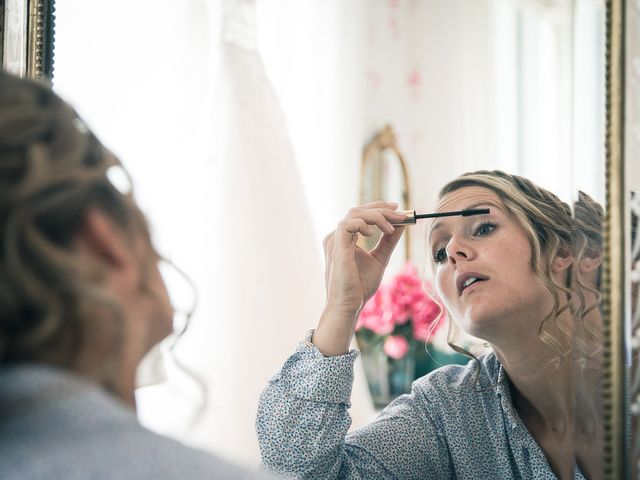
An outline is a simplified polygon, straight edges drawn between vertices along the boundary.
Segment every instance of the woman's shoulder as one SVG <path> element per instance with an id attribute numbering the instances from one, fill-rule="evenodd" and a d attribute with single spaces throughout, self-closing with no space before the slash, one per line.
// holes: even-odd
<path id="1" fill-rule="evenodd" d="M 177 441 L 154 433 L 141 426 L 134 412 L 116 398 L 92 383 L 62 369 L 41 365 L 23 365 L 9 368 L 0 368 L 0 443 L 5 454 L 0 461 L 0 471 L 7 473 L 7 478 L 44 478 L 50 476 L 47 472 L 59 472 L 58 477 L 71 479 L 90 478 L 114 479 L 134 476 L 141 479 L 152 478 L 187 478 L 252 479 L 258 477 L 207 452 L 188 447 Z"/>
<path id="2" fill-rule="evenodd" d="M 414 384 L 414 390 L 426 394 L 431 398 L 435 396 L 458 397 L 465 397 L 469 395 L 476 396 L 480 393 L 489 390 L 497 385 L 500 371 L 500 365 L 494 353 L 490 353 L 471 360 L 464 365 L 445 365 L 416 380 Z"/>
<path id="3" fill-rule="evenodd" d="M 486 432 L 486 421 L 492 422 L 499 417 L 500 404 L 497 400 L 496 391 L 500 373 L 500 365 L 494 354 L 492 353 L 470 360 L 466 365 L 448 365 L 441 367 L 418 379 L 413 384 L 411 395 L 402 395 L 388 406 L 381 417 L 386 418 L 422 418 L 426 424 L 433 426 L 440 435 L 457 435 L 462 431 L 466 431 L 468 425 L 475 425 L 477 431 Z"/>

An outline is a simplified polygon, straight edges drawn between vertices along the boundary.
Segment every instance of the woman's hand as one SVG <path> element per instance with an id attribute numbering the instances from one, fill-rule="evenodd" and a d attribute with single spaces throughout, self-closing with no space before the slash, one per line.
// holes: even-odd
<path id="1" fill-rule="evenodd" d="M 326 267 L 325 279 L 327 291 L 327 302 L 312 341 L 324 355 L 338 355 L 347 353 L 356 326 L 358 313 L 364 304 L 378 289 L 385 269 L 393 251 L 403 233 L 404 227 L 390 225 L 394 221 L 404 220 L 404 215 L 395 211 L 397 204 L 378 201 L 351 209 L 347 215 L 338 225 L 337 229 L 325 237 L 324 244 Z M 384 233 L 374 249 L 369 252 L 358 246 L 356 242 L 359 234 L 369 237 L 373 234 L 371 225 L 376 225 Z"/>

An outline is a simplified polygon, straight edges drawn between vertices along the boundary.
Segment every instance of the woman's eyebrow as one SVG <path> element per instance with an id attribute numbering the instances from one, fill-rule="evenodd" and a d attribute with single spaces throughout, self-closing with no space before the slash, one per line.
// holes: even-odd
<path id="1" fill-rule="evenodd" d="M 481 207 L 485 207 L 489 206 L 492 208 L 496 208 L 501 211 L 504 212 L 503 208 L 497 203 L 490 201 L 483 201 L 466 206 L 463 210 L 468 210 L 475 209 Z M 430 244 L 431 237 L 434 231 L 442 227 L 441 220 L 437 220 L 432 224 L 432 228 L 430 230 L 427 243 Z"/>

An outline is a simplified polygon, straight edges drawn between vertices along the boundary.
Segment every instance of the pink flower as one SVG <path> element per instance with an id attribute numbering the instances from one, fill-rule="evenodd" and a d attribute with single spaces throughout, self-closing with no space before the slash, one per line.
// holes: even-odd
<path id="1" fill-rule="evenodd" d="M 389 288 L 386 286 L 381 286 L 374 296 L 367 302 L 361 311 L 356 329 L 366 328 L 380 335 L 387 335 L 391 333 L 395 327 L 394 314 L 391 303 L 389 299 Z"/>
<path id="2" fill-rule="evenodd" d="M 393 279 L 390 286 L 391 292 L 391 301 L 395 319 L 397 324 L 404 324 L 409 320 L 413 312 L 415 304 L 423 299 L 425 295 L 419 278 L 415 269 L 411 263 L 407 262 L 404 271 Z"/>
<path id="3" fill-rule="evenodd" d="M 407 262 L 402 273 L 394 277 L 389 284 L 381 286 L 375 294 L 362 309 L 356 329 L 366 328 L 381 336 L 390 335 L 394 330 L 396 325 L 401 325 L 411 321 L 413 338 L 420 341 L 427 341 L 432 330 L 435 331 L 437 325 L 433 325 L 443 309 L 438 302 L 425 292 L 425 288 L 432 289 L 428 283 L 424 285 L 419 277 L 415 268 L 411 263 Z"/>
<path id="4" fill-rule="evenodd" d="M 444 316 L 444 311 L 437 303 L 430 299 L 428 299 L 420 305 L 416 307 L 412 319 L 412 325 L 413 337 L 417 340 L 425 342 L 429 339 L 430 334 L 436 331 L 443 322 L 438 318 L 442 311 Z M 434 325 L 435 320 L 438 320 L 438 324 Z"/>
<path id="5" fill-rule="evenodd" d="M 398 335 L 391 335 L 386 338 L 383 349 L 386 355 L 392 358 L 396 359 L 400 359 L 404 357 L 407 353 L 409 349 L 409 344 L 407 340 L 404 336 Z"/>

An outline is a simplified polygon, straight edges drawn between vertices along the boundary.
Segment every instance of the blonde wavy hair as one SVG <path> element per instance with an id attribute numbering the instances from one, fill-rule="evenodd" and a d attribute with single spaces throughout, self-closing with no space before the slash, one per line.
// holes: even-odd
<path id="1" fill-rule="evenodd" d="M 541 340 L 558 354 L 550 362 L 557 365 L 561 359 L 572 353 L 577 353 L 581 358 L 589 354 L 586 342 L 575 334 L 577 325 L 559 321 L 560 315 L 569 310 L 573 319 L 582 322 L 587 313 L 599 305 L 599 296 L 596 305 L 585 306 L 584 290 L 595 291 L 581 280 L 577 266 L 583 255 L 589 253 L 589 248 L 601 240 L 601 217 L 594 215 L 595 203 L 583 195 L 576 204 L 576 213 L 554 194 L 523 177 L 496 170 L 492 171 L 481 170 L 464 174 L 446 184 L 439 193 L 439 199 L 452 192 L 461 188 L 474 186 L 486 188 L 496 193 L 506 207 L 526 232 L 531 248 L 531 265 L 535 274 L 554 299 L 554 306 L 541 322 L 537 331 Z M 573 261 L 567 275 L 566 283 L 558 283 L 552 276 L 552 265 L 557 256 L 563 257 L 572 256 Z M 457 333 L 455 321 L 450 321 L 447 342 L 452 349 L 477 360 L 477 356 L 454 343 Z M 560 332 L 560 336 L 554 335 L 554 331 Z"/>
<path id="2" fill-rule="evenodd" d="M 576 225 L 575 256 L 577 266 L 583 258 L 602 258 L 603 252 L 603 225 L 605 214 L 603 207 L 586 193 L 579 191 L 578 198 L 573 204 L 573 214 Z M 590 284 L 583 279 L 580 269 L 576 267 L 572 288 L 576 293 L 578 299 L 575 315 L 582 320 L 582 327 L 585 333 L 584 354 L 585 360 L 597 358 L 602 349 L 602 331 L 598 326 L 585 322 L 586 317 L 601 306 L 601 294 L 600 290 L 601 268 L 596 269 L 595 284 Z M 585 293 L 591 294 L 594 300 L 588 304 Z M 593 349 L 589 344 L 594 345 Z M 577 345 L 582 346 L 582 342 Z"/>
<path id="3" fill-rule="evenodd" d="M 46 85 L 0 73 L 0 365 L 26 361 L 46 362 L 74 368 L 81 345 L 96 339 L 111 342 L 111 351 L 116 352 L 123 339 L 122 308 L 101 285 L 104 273 L 98 266 L 83 264 L 73 250 L 73 243 L 88 211 L 97 208 L 109 216 L 131 241 L 142 238 L 149 247 L 149 255 L 140 259 L 143 273 L 140 289 L 152 296 L 147 286 L 151 266 L 158 259 L 151 243 L 148 226 L 131 193 L 122 193 L 108 179 L 107 172 L 111 167 L 120 165 L 117 159 L 105 149 L 72 108 L 51 91 Z M 105 360 L 105 374 L 117 361 L 111 358 Z M 114 320 L 105 324 L 105 313 Z"/>

